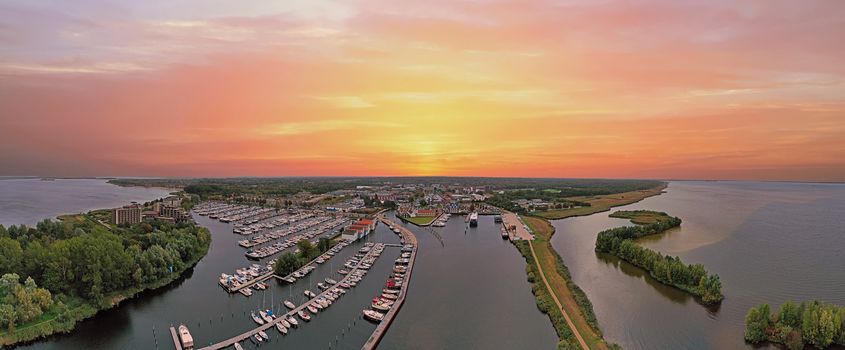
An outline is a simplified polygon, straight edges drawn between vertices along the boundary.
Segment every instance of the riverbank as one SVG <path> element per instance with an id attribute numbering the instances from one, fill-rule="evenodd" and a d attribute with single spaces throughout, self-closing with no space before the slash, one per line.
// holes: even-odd
<path id="1" fill-rule="evenodd" d="M 29 231 L 33 241 L 26 243 L 23 256 L 39 254 L 41 264 L 52 264 L 62 261 L 64 273 L 72 275 L 75 280 L 94 285 L 88 293 L 80 294 L 53 286 L 49 288 L 52 295 L 51 305 L 38 318 L 26 323 L 3 329 L 0 333 L 0 346 L 18 345 L 35 341 L 55 334 L 70 333 L 80 321 L 93 317 L 99 312 L 117 307 L 123 302 L 139 296 L 143 293 L 164 287 L 178 280 L 190 270 L 208 253 L 211 243 L 209 230 L 192 225 L 155 232 L 155 234 L 172 235 L 161 243 L 178 245 L 184 261 L 176 261 L 177 255 L 170 255 L 171 245 L 166 249 L 153 244 L 157 251 L 149 253 L 149 257 L 161 252 L 170 263 L 170 271 L 151 281 L 145 281 L 144 272 L 138 268 L 134 273 L 117 276 L 120 264 L 128 262 L 124 258 L 135 259 L 130 253 L 132 245 L 127 249 L 123 245 L 136 239 L 129 228 L 113 229 L 86 214 L 61 216 L 65 221 L 52 224 L 39 223 L 38 227 Z M 69 254 L 101 266 L 97 267 L 87 266 L 84 271 L 94 275 L 93 279 L 85 274 L 78 274 L 79 262 L 68 260 L 64 256 L 58 257 L 49 254 L 65 250 Z M 33 249 L 31 244 L 42 244 L 36 237 L 53 236 L 58 227 L 62 230 L 66 225 L 74 236 L 61 238 Z M 118 290 L 103 290 L 101 286 L 115 285 L 118 278 L 134 281 L 134 285 Z M 115 252 L 112 246 L 97 243 L 110 241 L 126 251 Z M 46 272 L 41 276 L 35 276 L 41 285 L 50 278 Z M 184 245 L 186 235 L 192 235 L 193 246 Z M 86 249 L 92 249 L 102 255 L 89 256 Z M 20 268 L 22 278 L 33 277 Z M 146 257 L 147 251 L 139 251 L 137 255 Z M 52 245 L 62 245 L 56 251 Z M 125 241 L 119 243 L 112 239 Z M 51 265 L 49 269 L 58 270 Z M 109 251 L 104 253 L 101 249 Z"/>
<path id="2" fill-rule="evenodd" d="M 585 202 L 590 204 L 590 206 L 534 212 L 530 214 L 536 216 L 551 220 L 563 219 L 569 217 L 584 216 L 606 211 L 614 207 L 627 205 L 638 202 L 646 198 L 661 194 L 669 185 L 665 183 L 651 189 L 627 192 L 606 195 L 571 197 L 566 199 L 579 202 Z"/>
<path id="3" fill-rule="evenodd" d="M 548 314 L 561 340 L 557 348 L 562 349 L 580 348 L 595 349 L 610 349 L 619 348 L 614 344 L 609 344 L 604 340 L 590 302 L 586 295 L 572 280 L 568 270 L 562 259 L 552 247 L 549 242 L 555 231 L 553 226 L 546 219 L 529 216 L 522 216 L 522 220 L 529 226 L 535 235 L 535 239 L 530 241 L 518 241 L 514 242 L 528 263 L 527 270 L 529 282 L 532 282 L 532 289 L 537 299 L 537 304 L 541 311 Z"/>

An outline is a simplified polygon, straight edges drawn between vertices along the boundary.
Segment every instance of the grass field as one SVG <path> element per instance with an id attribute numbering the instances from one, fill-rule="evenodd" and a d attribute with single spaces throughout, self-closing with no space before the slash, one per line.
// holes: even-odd
<path id="1" fill-rule="evenodd" d="M 412 223 L 416 225 L 423 226 L 427 225 L 433 222 L 436 218 L 437 217 L 402 217 L 401 219 L 408 222 Z"/>
<path id="2" fill-rule="evenodd" d="M 537 258 L 537 265 L 544 273 L 552 291 L 557 297 L 578 331 L 590 349 L 612 349 L 603 338 L 590 304 L 586 296 L 572 281 L 562 260 L 550 244 L 550 240 L 554 232 L 554 228 L 546 219 L 528 216 L 521 217 L 536 235 L 535 240 L 528 242 L 532 245 Z"/>
<path id="3" fill-rule="evenodd" d="M 666 184 L 651 189 L 638 191 L 626 192 L 608 195 L 571 197 L 567 198 L 575 201 L 588 202 L 592 206 L 573 208 L 548 210 L 531 213 L 534 215 L 549 219 L 560 219 L 577 216 L 583 216 L 609 210 L 610 208 L 629 204 L 637 202 L 645 198 L 660 194 L 666 188 Z"/>

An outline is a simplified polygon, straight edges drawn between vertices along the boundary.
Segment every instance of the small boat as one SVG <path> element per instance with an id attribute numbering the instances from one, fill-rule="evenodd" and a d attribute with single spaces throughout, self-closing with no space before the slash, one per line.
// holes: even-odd
<path id="1" fill-rule="evenodd" d="M 273 321 L 273 318 L 270 316 L 264 311 L 259 311 L 259 313 L 262 319 L 267 322 L 269 323 Z"/>
<path id="2" fill-rule="evenodd" d="M 382 321 L 384 317 L 384 314 L 371 310 L 363 310 L 364 318 L 366 319 L 377 323 Z"/>
<path id="3" fill-rule="evenodd" d="M 287 320 L 293 327 L 297 327 L 299 324 L 297 320 L 294 317 L 290 316 L 287 319 Z"/>
<path id="4" fill-rule="evenodd" d="M 309 290 L 305 290 L 304 293 L 304 295 L 310 298 L 315 298 L 316 296 L 317 295 Z"/>
<path id="5" fill-rule="evenodd" d="M 295 309 L 296 307 L 296 305 L 291 302 L 287 300 L 286 300 L 283 302 L 286 307 L 290 309 Z"/>
<path id="6" fill-rule="evenodd" d="M 348 274 L 349 272 L 350 271 L 343 269 L 341 269 L 337 271 L 339 274 L 344 275 Z"/>
<path id="7" fill-rule="evenodd" d="M 399 294 L 400 292 L 400 290 L 390 289 L 386 289 L 386 288 L 382 290 L 383 293 L 390 294 Z"/>
<path id="8" fill-rule="evenodd" d="M 312 305 L 308 305 L 307 307 L 308 311 L 312 313 L 312 314 L 316 314 L 318 311 L 316 307 Z"/>
<path id="9" fill-rule="evenodd" d="M 244 350 L 244 348 L 239 344 L 241 343 L 235 343 L 234 346 L 236 350 Z"/>
<path id="10" fill-rule="evenodd" d="M 281 323 L 277 323 L 276 325 L 276 329 L 283 335 L 286 335 L 288 332 L 287 328 Z"/>
<path id="11" fill-rule="evenodd" d="M 252 318 L 257 324 L 262 325 L 264 324 L 264 321 L 258 316 L 253 312 L 251 315 Z"/>
<path id="12" fill-rule="evenodd" d="M 264 339 L 258 334 L 256 334 L 255 333 L 254 338 L 257 342 L 257 343 L 261 343 Z"/>
<path id="13" fill-rule="evenodd" d="M 391 294 L 384 293 L 380 296 L 384 298 L 386 299 L 393 300 L 399 299 L 398 298 L 398 296 Z"/>
<path id="14" fill-rule="evenodd" d="M 258 334 L 259 335 L 264 339 L 267 340 L 269 340 L 269 335 L 268 337 L 267 333 L 262 330 L 263 331 L 259 331 Z"/>
<path id="15" fill-rule="evenodd" d="M 307 322 L 311 320 L 311 318 L 309 314 L 307 312 L 303 311 L 299 311 L 298 314 L 300 318 Z"/>
<path id="16" fill-rule="evenodd" d="M 334 280 L 330 278 L 326 278 L 325 281 L 327 283 L 333 285 L 337 284 L 337 281 Z"/>
<path id="17" fill-rule="evenodd" d="M 288 322 L 286 318 L 282 317 L 282 319 L 280 323 L 281 324 L 286 328 L 291 328 L 291 326 L 290 322 Z"/>
<path id="18" fill-rule="evenodd" d="M 374 310 L 378 311 L 385 312 L 389 310 L 391 306 L 388 305 L 383 303 L 373 303 L 371 306 Z"/>
<path id="19" fill-rule="evenodd" d="M 318 288 L 322 290 L 328 289 L 329 287 L 325 284 L 321 282 L 317 284 Z"/>

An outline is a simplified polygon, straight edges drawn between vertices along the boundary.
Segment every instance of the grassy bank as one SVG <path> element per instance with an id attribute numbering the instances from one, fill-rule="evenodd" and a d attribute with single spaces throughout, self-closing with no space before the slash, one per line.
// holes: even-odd
<path id="1" fill-rule="evenodd" d="M 435 217 L 398 217 L 402 220 L 419 226 L 425 226 L 430 224 L 437 218 Z"/>
<path id="2" fill-rule="evenodd" d="M 573 201 L 590 203 L 590 206 L 551 210 L 534 212 L 531 214 L 548 219 L 562 219 L 570 217 L 591 215 L 592 214 L 609 210 L 614 207 L 631 204 L 652 196 L 659 195 L 666 188 L 666 184 L 651 189 L 606 195 L 573 197 L 567 198 Z"/>
<path id="3" fill-rule="evenodd" d="M 551 290 L 555 295 L 577 330 L 590 349 L 608 349 L 619 348 L 614 344 L 609 344 L 604 340 L 601 332 L 590 301 L 586 295 L 572 280 L 568 270 L 562 259 L 549 243 L 555 229 L 546 219 L 528 216 L 522 216 L 523 221 L 535 232 L 536 239 L 532 241 L 515 242 L 528 263 L 530 272 L 539 278 L 537 269 L 542 269 Z M 557 313 L 548 312 L 562 342 L 570 342 L 574 338 L 559 309 Z M 535 289 L 541 289 L 549 292 L 540 279 L 538 287 L 534 285 L 535 296 L 539 296 Z M 537 257 L 537 261 L 534 260 L 530 250 L 532 246 Z M 556 305 L 551 301 L 551 308 L 556 309 Z M 562 327 L 567 328 L 568 332 L 558 329 Z M 573 348 L 580 348 L 575 341 Z M 542 298 L 538 297 L 538 308 Z M 560 314 L 560 319 L 554 319 Z M 568 343 L 561 346 L 570 346 Z"/>

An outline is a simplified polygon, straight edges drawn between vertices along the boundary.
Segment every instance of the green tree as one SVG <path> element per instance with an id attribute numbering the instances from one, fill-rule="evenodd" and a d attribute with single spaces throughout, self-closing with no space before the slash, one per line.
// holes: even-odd
<path id="1" fill-rule="evenodd" d="M 275 274 L 281 276 L 286 276 L 295 271 L 301 267 L 300 261 L 294 254 L 290 252 L 286 252 L 279 257 L 276 261 L 274 268 Z"/>
<path id="2" fill-rule="evenodd" d="M 781 323 L 787 326 L 794 327 L 800 327 L 800 317 L 799 310 L 797 305 L 791 301 L 785 301 L 781 306 L 779 310 L 777 320 Z"/>
<path id="3" fill-rule="evenodd" d="M 2 237 L 0 240 L 0 274 L 2 274 L 21 271 L 21 263 L 23 260 L 23 251 L 19 242 L 8 237 Z"/>
<path id="4" fill-rule="evenodd" d="M 0 327 L 6 328 L 9 333 L 13 333 L 17 319 L 17 315 L 13 306 L 8 304 L 0 304 Z"/>
<path id="5" fill-rule="evenodd" d="M 755 308 L 750 309 L 745 318 L 745 338 L 748 342 L 755 343 L 761 342 L 767 340 L 766 331 L 768 326 L 769 312 L 769 304 L 763 304 Z"/>
<path id="6" fill-rule="evenodd" d="M 300 253 L 300 257 L 306 260 L 311 260 L 311 259 L 316 251 L 316 249 L 312 243 L 306 239 L 301 239 L 296 243 Z"/>

